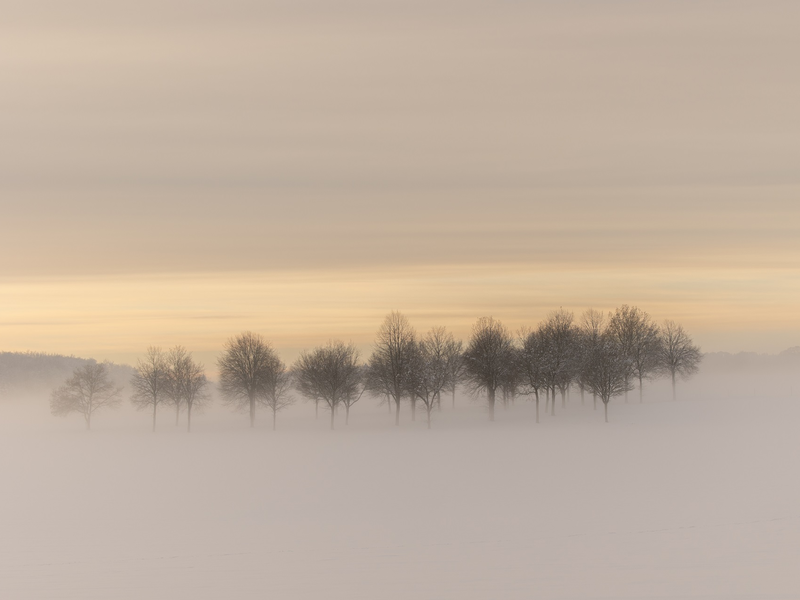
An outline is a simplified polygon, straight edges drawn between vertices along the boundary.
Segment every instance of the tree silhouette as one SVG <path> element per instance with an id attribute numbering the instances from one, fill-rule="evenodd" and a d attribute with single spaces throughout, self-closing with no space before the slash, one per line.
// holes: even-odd
<path id="1" fill-rule="evenodd" d="M 51 398 L 51 413 L 57 416 L 65 416 L 75 411 L 83 415 L 87 430 L 91 429 L 91 422 L 93 414 L 100 409 L 117 407 L 121 401 L 121 387 L 116 387 L 108 375 L 108 368 L 106 363 L 90 363 L 75 369 L 72 376 L 61 386 L 53 391 Z"/>

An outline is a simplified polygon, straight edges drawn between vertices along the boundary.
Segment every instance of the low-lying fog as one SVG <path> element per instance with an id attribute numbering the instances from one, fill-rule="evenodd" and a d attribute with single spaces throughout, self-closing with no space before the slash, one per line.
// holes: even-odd
<path id="1" fill-rule="evenodd" d="M 90 433 L 78 414 L 64 419 L 50 416 L 47 393 L 7 392 L 0 406 L 0 556 L 0 598 L 240 598 L 526 598 L 796 598 L 800 596 L 800 478 L 796 475 L 800 457 L 800 371 L 796 360 L 752 355 L 707 355 L 697 377 L 679 384 L 676 403 L 665 381 L 646 384 L 644 404 L 639 404 L 637 391 L 611 401 L 609 423 L 573 390 L 565 409 L 557 399 L 556 415 L 535 423 L 533 404 L 520 397 L 489 424 L 482 400 L 459 395 L 454 409 L 447 398 L 428 432 L 421 410 L 413 424 L 406 405 L 398 429 L 386 407 L 367 397 L 355 405 L 347 428 L 342 417 L 332 433 L 324 411 L 315 420 L 313 405 L 301 401 L 279 416 L 275 433 L 265 409 L 258 413 L 256 429 L 249 429 L 247 416 L 216 404 L 193 418 L 193 433 L 187 434 L 168 407 L 159 414 L 158 433 L 150 432 L 150 413 L 134 411 L 126 401 L 118 411 L 97 414 Z"/>

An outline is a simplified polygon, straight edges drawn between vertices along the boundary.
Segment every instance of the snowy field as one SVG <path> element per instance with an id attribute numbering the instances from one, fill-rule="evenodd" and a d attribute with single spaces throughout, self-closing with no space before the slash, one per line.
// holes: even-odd
<path id="1" fill-rule="evenodd" d="M 398 430 L 385 410 L 368 399 L 354 409 L 351 425 L 330 433 L 323 413 L 316 422 L 309 404 L 298 405 L 280 419 L 275 433 L 262 411 L 258 428 L 249 430 L 245 416 L 217 408 L 197 417 L 191 436 L 176 428 L 165 411 L 157 434 L 149 433 L 147 413 L 98 414 L 92 433 L 83 432 L 81 418 L 61 420 L 47 415 L 46 402 L 27 412 L 7 403 L 0 408 L 0 557 L 0 599 L 287 598 L 396 599 L 595 598 L 800 599 L 800 402 L 797 398 L 714 400 L 612 404 L 609 424 L 573 396 L 567 408 L 535 425 L 531 403 L 518 403 L 489 424 L 480 405 L 462 398 L 454 411 L 446 404 L 429 432 L 405 410 Z"/>

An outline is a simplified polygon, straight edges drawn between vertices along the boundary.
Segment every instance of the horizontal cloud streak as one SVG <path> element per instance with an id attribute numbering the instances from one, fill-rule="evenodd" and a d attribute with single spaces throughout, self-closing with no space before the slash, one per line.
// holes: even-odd
<path id="1" fill-rule="evenodd" d="M 206 190 L 139 197 L 128 192 L 126 203 L 109 202 L 107 194 L 54 193 L 46 198 L 25 193 L 7 205 L 0 233 L 6 251 L 0 254 L 0 266 L 7 276 L 303 269 L 512 263 L 569 267 L 731 268 L 784 267 L 798 265 L 797 225 L 800 221 L 800 186 L 764 188 L 664 188 L 549 190 L 495 190 L 488 199 L 482 191 L 466 189 L 445 198 L 431 192 L 408 196 L 388 191 L 373 195 L 359 194 L 288 195 L 289 200 L 268 201 L 252 191 L 224 199 Z"/>

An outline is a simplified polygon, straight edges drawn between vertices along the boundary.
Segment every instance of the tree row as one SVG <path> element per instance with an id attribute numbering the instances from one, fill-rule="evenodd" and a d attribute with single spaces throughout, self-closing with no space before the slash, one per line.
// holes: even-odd
<path id="1" fill-rule="evenodd" d="M 674 400 L 677 381 L 695 374 L 703 355 L 683 328 L 671 320 L 658 326 L 645 311 L 624 305 L 608 315 L 589 309 L 577 321 L 572 313 L 562 309 L 554 312 L 535 328 L 526 327 L 514 334 L 496 318 L 484 317 L 476 322 L 466 346 L 443 327 L 434 327 L 421 337 L 399 311 L 390 313 L 379 328 L 370 357 L 364 362 L 354 344 L 336 340 L 302 353 L 291 367 L 287 366 L 270 343 L 262 335 L 248 331 L 228 339 L 217 362 L 219 374 L 218 392 L 226 404 L 248 413 L 251 427 L 255 424 L 257 406 L 268 409 L 275 429 L 279 412 L 295 402 L 295 392 L 314 404 L 317 417 L 321 406 L 330 413 L 331 430 L 341 409 L 347 425 L 352 407 L 365 395 L 381 398 L 395 414 L 395 425 L 400 425 L 400 404 L 409 402 L 413 421 L 420 406 L 430 429 L 434 408 L 441 407 L 442 395 L 450 395 L 454 407 L 457 387 L 461 386 L 487 402 L 489 420 L 493 420 L 498 397 L 505 405 L 521 396 L 535 402 L 538 424 L 540 399 L 545 399 L 545 411 L 554 416 L 557 395 L 564 406 L 569 389 L 592 395 L 594 408 L 600 398 L 607 423 L 610 399 L 625 396 L 637 387 L 642 402 L 644 382 L 662 376 L 670 377 Z M 133 392 L 129 400 L 140 410 L 152 410 L 152 425 L 155 432 L 159 408 L 173 407 L 177 423 L 183 410 L 187 416 L 187 431 L 191 431 L 192 411 L 210 402 L 210 384 L 201 365 L 180 345 L 166 352 L 152 346 L 139 361 L 129 384 Z M 123 390 L 111 382 L 105 362 L 80 366 L 66 382 L 51 394 L 51 411 L 57 415 L 79 412 L 90 429 L 93 412 L 120 404 Z"/>

